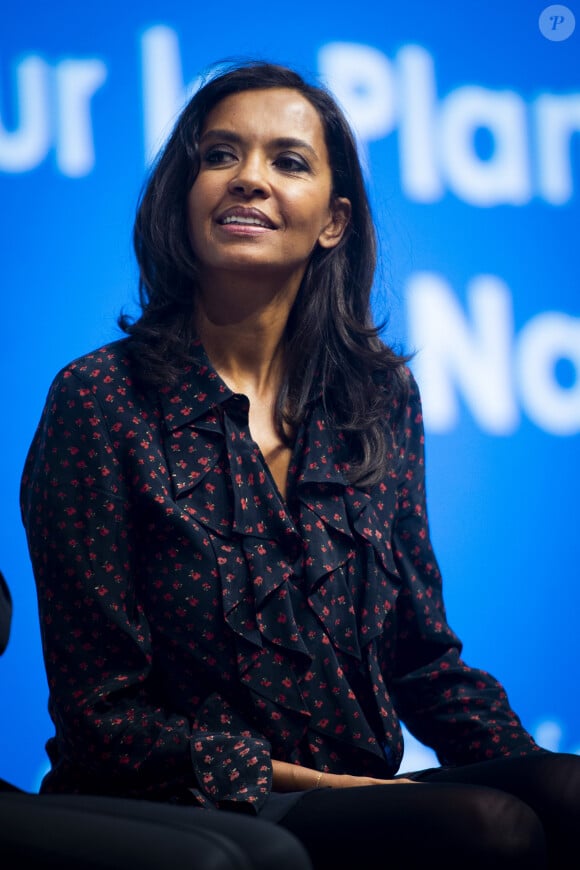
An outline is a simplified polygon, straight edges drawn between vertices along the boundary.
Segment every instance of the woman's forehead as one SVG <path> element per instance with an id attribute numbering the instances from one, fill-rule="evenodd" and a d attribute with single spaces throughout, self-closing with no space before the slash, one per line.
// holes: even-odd
<path id="1" fill-rule="evenodd" d="M 228 95 L 219 101 L 207 114 L 202 130 L 202 134 L 217 126 L 227 129 L 247 130 L 258 129 L 264 131 L 284 130 L 284 136 L 301 133 L 316 137 L 323 136 L 323 126 L 317 110 L 308 99 L 298 91 L 290 88 L 269 88 L 248 90 Z"/>

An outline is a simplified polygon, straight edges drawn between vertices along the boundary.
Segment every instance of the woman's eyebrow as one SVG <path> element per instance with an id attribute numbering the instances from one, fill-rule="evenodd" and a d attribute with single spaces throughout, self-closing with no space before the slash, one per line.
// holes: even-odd
<path id="1" fill-rule="evenodd" d="M 281 137 L 274 140 L 273 143 L 276 147 L 285 148 L 293 148 L 304 149 L 314 156 L 318 156 L 316 151 L 311 144 L 304 140 L 294 137 Z"/>
<path id="2" fill-rule="evenodd" d="M 242 141 L 242 138 L 236 133 L 230 130 L 218 128 L 211 128 L 204 133 L 200 138 L 200 144 L 209 139 L 218 139 L 236 144 Z"/>
<path id="3" fill-rule="evenodd" d="M 200 145 L 207 140 L 218 139 L 233 144 L 239 144 L 243 142 L 243 137 L 233 131 L 220 128 L 211 128 L 204 133 L 200 139 Z M 279 137 L 272 140 L 268 144 L 275 147 L 284 148 L 299 148 L 307 151 L 314 156 L 318 156 L 314 148 L 305 140 L 295 137 Z"/>

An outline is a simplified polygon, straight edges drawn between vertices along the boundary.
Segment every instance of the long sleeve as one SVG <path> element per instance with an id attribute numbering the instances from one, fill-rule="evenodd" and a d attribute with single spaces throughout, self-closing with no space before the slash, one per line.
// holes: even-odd
<path id="1" fill-rule="evenodd" d="M 143 605 L 145 583 L 160 586 L 167 574 L 167 564 L 144 568 L 149 505 L 157 506 L 167 515 L 179 513 L 169 494 L 154 408 L 136 402 L 128 381 L 115 375 L 117 361 L 113 353 L 108 376 L 101 356 L 94 365 L 70 366 L 55 379 L 26 461 L 21 488 L 22 513 L 37 590 L 42 639 L 50 696 L 50 710 L 57 732 L 46 745 L 53 766 L 44 783 L 44 790 L 110 791 L 113 786 L 118 793 L 201 803 L 205 806 L 236 799 L 252 803 L 268 792 L 271 774 L 268 742 L 245 730 L 245 724 L 222 702 L 216 715 L 205 686 L 189 687 L 199 706 L 182 709 L 169 698 L 150 621 Z M 250 771 L 244 794 L 240 795 L 239 781 Z"/>
<path id="2" fill-rule="evenodd" d="M 486 671 L 469 667 L 461 658 L 462 644 L 447 622 L 442 590 L 442 578 L 430 539 L 425 487 L 424 436 L 420 397 L 417 385 L 411 375 L 411 389 L 404 425 L 404 440 L 399 453 L 403 458 L 398 482 L 396 520 L 393 535 L 393 553 L 402 582 L 397 604 L 398 629 L 395 698 L 399 714 L 411 732 L 420 740 L 434 749 L 442 763 L 468 763 L 496 756 L 534 751 L 538 747 L 510 706 L 503 686 Z"/>

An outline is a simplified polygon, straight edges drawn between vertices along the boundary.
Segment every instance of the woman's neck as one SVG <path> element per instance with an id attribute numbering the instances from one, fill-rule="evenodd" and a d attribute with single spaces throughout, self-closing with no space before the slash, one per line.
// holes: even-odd
<path id="1" fill-rule="evenodd" d="M 275 422 L 275 407 L 284 372 L 285 335 L 288 318 L 296 293 L 281 292 L 277 293 L 260 292 L 259 287 L 232 290 L 231 285 L 227 293 L 213 287 L 210 294 L 200 294 L 195 314 L 196 331 L 212 364 L 222 379 L 235 392 L 242 393 L 249 398 L 249 425 L 252 438 L 258 445 L 283 498 L 286 494 L 287 476 L 291 453 L 287 438 L 282 437 Z"/>
<path id="2" fill-rule="evenodd" d="M 195 321 L 196 331 L 213 366 L 227 384 L 237 392 L 264 398 L 276 392 L 281 379 L 283 364 L 284 338 L 288 314 L 278 306 L 244 311 L 231 306 L 215 315 L 202 304 L 198 306 Z"/>

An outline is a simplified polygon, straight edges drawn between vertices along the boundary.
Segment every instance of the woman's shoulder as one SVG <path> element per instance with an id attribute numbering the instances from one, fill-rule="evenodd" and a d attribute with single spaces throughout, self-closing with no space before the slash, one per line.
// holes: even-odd
<path id="1" fill-rule="evenodd" d="M 420 407 L 421 403 L 421 395 L 419 385 L 412 370 L 408 364 L 403 362 L 386 372 L 380 371 L 376 373 L 374 380 L 386 399 L 389 410 L 388 418 L 392 420 L 405 413 L 409 413 L 409 409 Z"/>
<path id="2" fill-rule="evenodd" d="M 138 383 L 137 368 L 131 356 L 129 339 L 121 339 L 103 345 L 72 359 L 60 368 L 52 378 L 47 393 L 46 408 L 55 410 L 80 401 L 86 411 L 91 403 L 96 408 L 111 409 L 119 405 L 119 399 L 123 405 L 148 403 Z"/>
<path id="3" fill-rule="evenodd" d="M 93 392 L 98 389 L 100 385 L 107 386 L 121 382 L 131 383 L 134 367 L 129 348 L 129 339 L 124 338 L 103 345 L 74 358 L 60 368 L 54 377 L 52 386 L 61 385 L 68 380 L 81 381 L 91 386 Z"/>
<path id="4" fill-rule="evenodd" d="M 48 389 L 42 413 L 42 425 L 73 426 L 78 435 L 83 425 L 96 428 L 102 423 L 109 427 L 122 425 L 132 427 L 133 422 L 139 419 L 146 420 L 156 413 L 159 404 L 157 396 L 146 391 L 139 382 L 137 366 L 132 358 L 129 339 L 122 339 L 101 346 L 72 359 L 59 370 L 53 378 Z"/>
<path id="5" fill-rule="evenodd" d="M 80 376 L 89 376 L 97 370 L 101 371 L 105 369 L 116 371 L 118 367 L 128 368 L 131 364 L 131 355 L 129 351 L 129 338 L 122 338 L 115 341 L 109 342 L 72 359 L 62 367 L 59 373 L 68 371 L 74 372 Z"/>
<path id="6" fill-rule="evenodd" d="M 389 430 L 393 445 L 396 445 L 395 453 L 401 457 L 406 453 L 410 442 L 420 441 L 424 438 L 422 400 L 420 387 L 412 370 L 407 363 L 400 366 L 389 385 L 388 392 L 387 410 L 384 420 L 386 425 Z"/>

